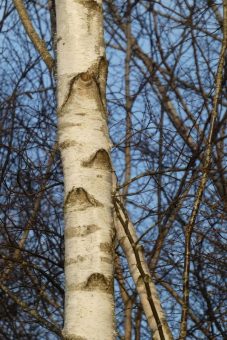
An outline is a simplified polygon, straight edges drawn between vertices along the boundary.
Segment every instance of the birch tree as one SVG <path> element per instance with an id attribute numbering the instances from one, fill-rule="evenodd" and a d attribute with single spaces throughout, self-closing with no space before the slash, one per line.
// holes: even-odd
<path id="1" fill-rule="evenodd" d="M 167 1 L 107 0 L 103 1 L 5 0 L 1 2 L 0 25 L 1 39 L 0 146 L 1 233 L 0 268 L 2 273 L 0 284 L 0 339 L 36 339 L 85 338 L 138 340 L 149 339 L 225 339 L 225 309 L 224 294 L 225 264 L 222 254 L 225 248 L 224 229 L 226 222 L 226 71 L 226 33 L 224 1 Z M 109 63 L 107 96 L 105 92 L 107 67 L 105 49 Z M 106 47 L 103 42 L 103 25 L 105 32 Z M 115 223 L 116 237 L 113 231 L 113 215 Z M 107 120 L 109 126 L 110 144 L 107 128 Z M 56 9 L 58 30 L 56 34 Z"/>
<path id="2" fill-rule="evenodd" d="M 56 3 L 57 19 L 57 46 L 58 64 L 57 68 L 58 86 L 58 133 L 64 173 L 65 200 L 64 204 L 65 232 L 65 304 L 64 339 L 111 339 L 115 338 L 114 327 L 113 272 L 113 252 L 112 243 L 113 237 L 112 196 L 112 170 L 110 158 L 110 144 L 107 127 L 107 115 L 105 99 L 105 92 L 107 72 L 107 65 L 103 35 L 102 1 L 82 1 L 65 0 Z"/>

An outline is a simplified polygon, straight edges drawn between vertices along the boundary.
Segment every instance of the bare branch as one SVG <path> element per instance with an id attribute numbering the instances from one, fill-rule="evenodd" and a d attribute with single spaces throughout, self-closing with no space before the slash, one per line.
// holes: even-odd
<path id="1" fill-rule="evenodd" d="M 182 340 L 186 339 L 187 331 L 187 318 L 188 314 L 189 294 L 189 279 L 190 269 L 191 247 L 191 238 L 195 222 L 199 209 L 202 198 L 203 193 L 205 188 L 208 177 L 209 169 L 211 162 L 212 142 L 213 138 L 215 121 L 217 117 L 218 112 L 217 112 L 219 96 L 220 96 L 222 88 L 222 81 L 223 71 L 225 60 L 225 55 L 227 44 L 227 0 L 224 0 L 224 33 L 222 45 L 217 72 L 216 79 L 216 86 L 213 107 L 213 109 L 211 113 L 211 117 L 209 134 L 206 145 L 206 149 L 204 155 L 204 159 L 203 166 L 204 164 L 203 172 L 196 196 L 192 212 L 190 218 L 189 222 L 186 228 L 185 243 L 185 259 L 184 263 L 183 284 L 183 301 L 181 321 L 180 338 Z"/>
<path id="2" fill-rule="evenodd" d="M 20 18 L 29 37 L 45 63 L 50 71 L 51 70 L 52 70 L 54 66 L 54 60 L 50 54 L 44 41 L 40 38 L 35 30 L 29 17 L 23 2 L 23 0 L 13 0 L 15 6 L 17 10 L 18 14 Z"/>

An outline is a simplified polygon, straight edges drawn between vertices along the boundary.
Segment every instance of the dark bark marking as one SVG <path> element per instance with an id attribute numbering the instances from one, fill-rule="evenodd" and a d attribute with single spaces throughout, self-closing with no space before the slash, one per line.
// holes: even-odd
<path id="1" fill-rule="evenodd" d="M 113 284 L 112 279 L 105 277 L 103 274 L 99 273 L 93 273 L 88 279 L 86 284 L 85 286 L 85 290 L 94 290 L 96 289 L 104 291 L 110 293 L 112 293 L 113 289 Z"/>
<path id="2" fill-rule="evenodd" d="M 95 16 L 98 17 L 98 21 L 101 21 L 102 19 L 102 7 L 97 1 L 93 0 L 76 0 L 76 2 L 84 7 L 87 11 L 86 15 L 87 19 L 86 18 L 87 23 L 88 33 L 92 32 L 91 31 L 91 21 L 96 19 L 94 19 Z"/>
<path id="3" fill-rule="evenodd" d="M 77 257 L 73 259 L 69 259 L 65 261 L 65 266 L 67 266 L 73 264 L 77 264 L 79 262 L 83 262 L 87 259 L 86 258 L 85 256 L 78 255 Z"/>
<path id="4" fill-rule="evenodd" d="M 74 140 L 65 140 L 65 141 L 59 144 L 59 148 L 62 150 L 70 147 L 78 145 Z"/>
<path id="5" fill-rule="evenodd" d="M 75 237 L 83 237 L 93 233 L 100 229 L 100 227 L 94 224 L 90 224 L 92 225 L 86 225 L 74 227 L 68 228 L 65 229 L 65 238 L 67 239 Z"/>
<path id="6" fill-rule="evenodd" d="M 83 124 L 79 123 L 73 123 L 69 122 L 65 122 L 60 124 L 59 125 L 59 130 L 61 130 L 71 128 L 76 126 L 80 126 Z"/>
<path id="7" fill-rule="evenodd" d="M 100 250 L 108 254 L 112 254 L 113 250 L 113 246 L 112 243 L 104 242 L 106 243 L 101 243 L 100 246 Z"/>
<path id="8" fill-rule="evenodd" d="M 84 72 L 80 74 L 80 79 L 85 83 L 83 84 L 87 87 L 91 85 L 92 83 L 92 75 L 88 72 Z"/>
<path id="9" fill-rule="evenodd" d="M 73 88 L 74 84 L 76 84 L 80 76 L 80 74 L 76 74 L 78 75 L 72 77 L 72 78 L 69 82 L 68 90 L 67 92 L 64 100 L 63 103 L 59 109 L 58 109 L 57 113 L 60 117 L 63 113 L 64 109 L 68 102 L 73 92 Z"/>
<path id="10" fill-rule="evenodd" d="M 111 171 L 112 169 L 111 161 L 108 152 L 104 149 L 100 149 L 87 161 L 85 161 L 81 164 L 85 167 L 89 167 L 90 168 L 92 167 L 98 169 Z"/>
<path id="11" fill-rule="evenodd" d="M 101 262 L 105 262 L 109 264 L 112 264 L 112 262 L 111 258 L 105 257 L 101 257 Z"/>
<path id="12" fill-rule="evenodd" d="M 108 63 L 107 59 L 103 56 L 104 57 L 101 57 L 99 62 L 98 69 L 98 80 L 100 91 L 100 95 L 102 99 L 103 105 L 105 109 L 105 112 L 107 112 L 106 103 L 106 86 L 108 74 Z"/>
<path id="13" fill-rule="evenodd" d="M 102 7 L 97 1 L 93 0 L 86 0 L 88 1 L 82 0 L 76 0 L 77 4 L 78 3 L 90 11 L 100 11 L 98 12 L 102 11 Z"/>
<path id="14" fill-rule="evenodd" d="M 86 281 L 79 284 L 73 284 L 69 285 L 68 290 L 71 291 L 92 291 L 96 290 L 104 292 L 108 294 L 113 294 L 113 280 L 111 277 L 107 277 L 104 275 L 100 273 L 94 273 L 90 275 Z"/>
<path id="15" fill-rule="evenodd" d="M 102 118 L 106 119 L 106 110 L 105 93 L 106 81 L 104 78 L 106 79 L 107 67 L 107 62 L 105 56 L 98 58 L 96 62 L 94 62 L 92 66 L 85 72 L 80 73 L 72 77 L 68 84 L 68 89 L 63 102 L 61 106 L 58 110 L 58 116 L 62 116 L 68 104 L 71 103 L 71 98 L 74 98 L 73 93 L 78 92 L 78 97 L 85 96 L 91 96 L 95 100 L 100 111 L 102 115 Z"/>
<path id="16" fill-rule="evenodd" d="M 69 81 L 68 90 L 63 103 L 59 109 L 58 111 L 58 115 L 61 116 L 63 113 L 65 108 L 70 101 L 70 98 L 74 96 L 71 95 L 76 92 L 76 86 L 79 80 L 80 80 L 83 85 L 83 87 L 88 87 L 92 85 L 93 81 L 92 75 L 88 70 L 87 72 L 83 72 L 76 75 L 72 77 L 73 78 Z"/>
<path id="17" fill-rule="evenodd" d="M 69 206 L 73 206 L 74 207 L 78 210 L 84 210 L 90 207 L 102 207 L 103 205 L 91 195 L 86 192 L 83 188 L 77 188 L 73 187 L 73 188 L 68 194 L 65 201 L 65 207 Z"/>
<path id="18" fill-rule="evenodd" d="M 87 338 L 75 335 L 67 334 L 65 335 L 64 335 L 63 339 L 66 340 L 89 340 Z M 64 334 L 64 331 L 63 332 Z"/>

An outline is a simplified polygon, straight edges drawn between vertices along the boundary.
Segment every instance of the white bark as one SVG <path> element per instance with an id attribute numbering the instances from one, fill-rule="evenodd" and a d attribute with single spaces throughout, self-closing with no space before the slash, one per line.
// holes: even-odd
<path id="1" fill-rule="evenodd" d="M 58 115 L 59 145 L 61 152 L 64 173 L 65 195 L 64 211 L 65 220 L 65 320 L 63 333 L 65 339 L 88 339 L 107 340 L 115 338 L 114 325 L 112 240 L 113 234 L 111 189 L 112 185 L 111 173 L 112 169 L 109 154 L 110 146 L 106 121 L 105 96 L 105 88 L 107 67 L 103 37 L 102 0 L 60 0 L 56 2 L 57 20 L 58 88 Z"/>

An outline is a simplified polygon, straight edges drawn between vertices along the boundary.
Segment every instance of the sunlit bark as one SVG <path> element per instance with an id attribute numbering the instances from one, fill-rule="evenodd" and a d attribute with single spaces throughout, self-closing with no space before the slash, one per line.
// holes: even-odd
<path id="1" fill-rule="evenodd" d="M 112 233 L 111 173 L 112 169 L 109 154 L 110 146 L 106 121 L 105 92 L 107 66 L 103 36 L 102 1 L 65 0 L 56 2 L 57 20 L 58 86 L 58 113 L 59 145 L 61 152 L 64 174 L 65 198 L 64 208 L 65 220 L 65 308 L 64 335 L 65 339 L 114 339 L 113 284 Z"/>

